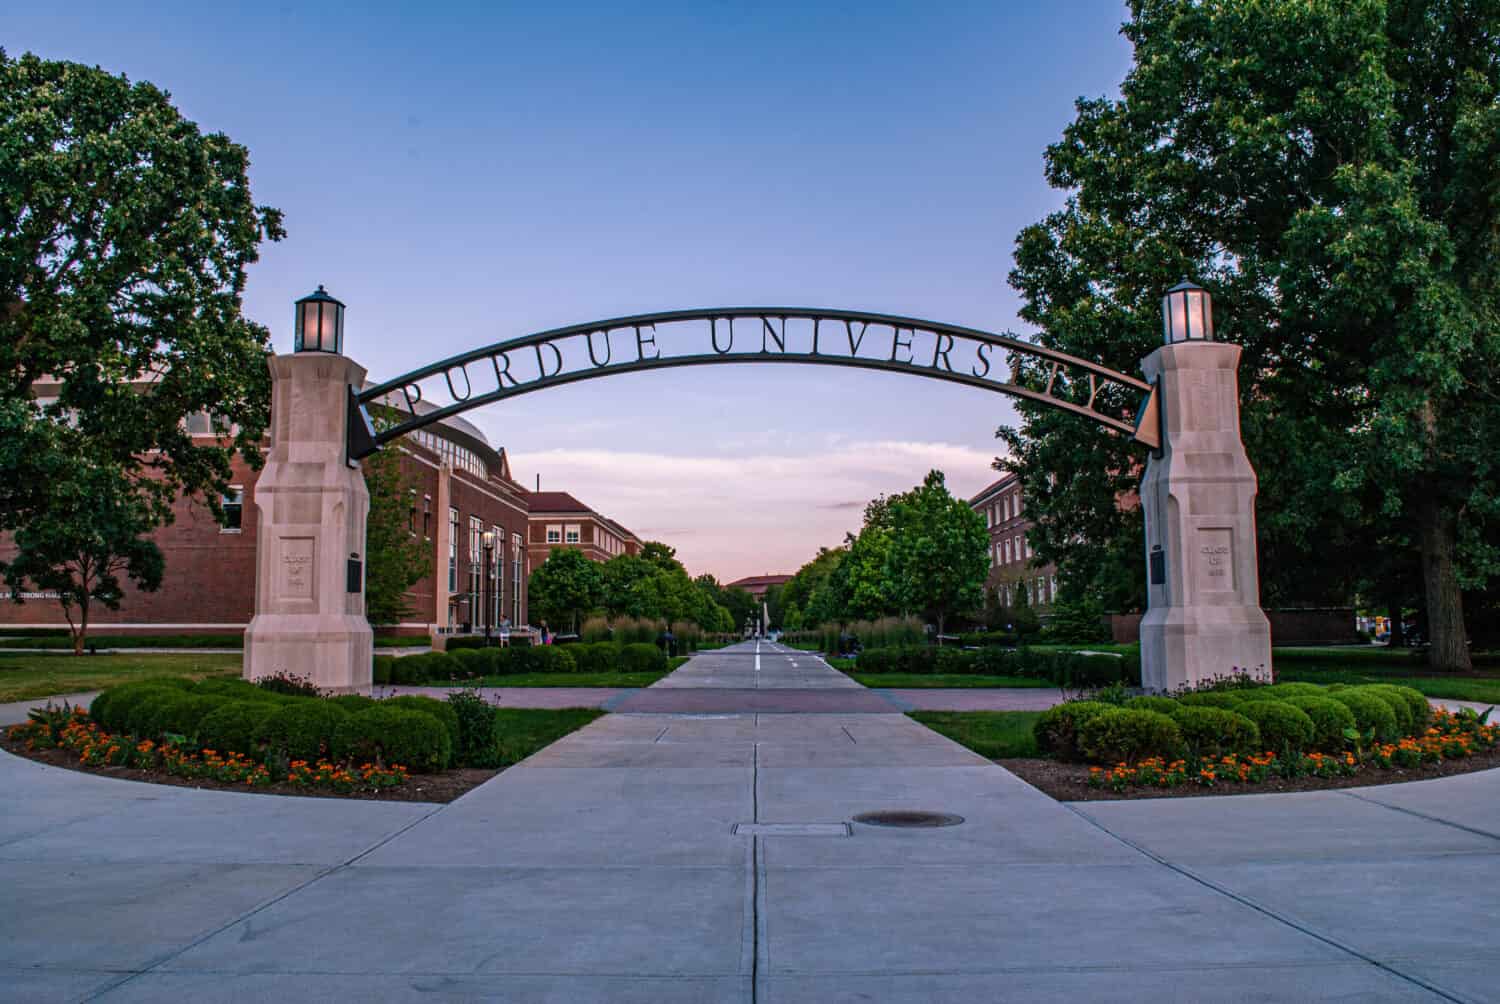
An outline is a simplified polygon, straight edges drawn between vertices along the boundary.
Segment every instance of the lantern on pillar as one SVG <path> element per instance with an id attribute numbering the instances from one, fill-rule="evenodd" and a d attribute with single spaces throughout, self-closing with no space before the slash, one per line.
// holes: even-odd
<path id="1" fill-rule="evenodd" d="M 321 352 L 338 354 L 342 352 L 343 320 L 345 305 L 327 293 L 321 283 L 315 292 L 296 302 L 296 322 L 294 348 L 295 352 Z"/>
<path id="2" fill-rule="evenodd" d="M 1162 300 L 1163 310 L 1164 340 L 1167 345 L 1189 341 L 1213 341 L 1213 324 L 1211 296 L 1208 291 L 1184 278 L 1180 283 L 1167 291 Z"/>

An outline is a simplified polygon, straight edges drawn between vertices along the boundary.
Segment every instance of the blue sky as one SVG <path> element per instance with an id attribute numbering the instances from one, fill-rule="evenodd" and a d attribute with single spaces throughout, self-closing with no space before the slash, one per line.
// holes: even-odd
<path id="1" fill-rule="evenodd" d="M 0 46 L 89 63 L 162 85 L 188 117 L 249 147 L 256 200 L 284 209 L 289 238 L 267 248 L 252 272 L 245 307 L 289 351 L 292 302 L 321 282 L 348 304 L 346 347 L 379 380 L 466 349 L 536 330 L 638 312 L 718 305 L 791 304 L 896 313 L 999 331 L 1020 329 L 1017 298 L 1006 282 L 1015 234 L 1062 203 L 1042 178 L 1042 153 L 1069 122 L 1076 97 L 1114 94 L 1130 62 L 1119 2 L 1067 0 L 1056 3 L 810 3 L 305 5 L 80 3 L 10 5 L 0 17 Z M 794 568 L 856 526 L 866 498 L 910 487 L 937 466 L 957 493 L 971 494 L 994 478 L 995 428 L 1014 414 L 1004 396 L 912 377 L 834 368 L 725 366 L 616 376 L 526 396 L 467 415 L 508 452 L 519 480 L 573 493 L 640 533 L 672 543 L 692 571 L 725 578 Z"/>

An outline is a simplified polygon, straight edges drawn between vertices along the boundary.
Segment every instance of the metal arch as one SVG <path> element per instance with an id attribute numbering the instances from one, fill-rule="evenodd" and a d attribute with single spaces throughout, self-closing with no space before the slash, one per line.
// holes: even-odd
<path id="1" fill-rule="evenodd" d="M 733 307 L 648 313 L 567 326 L 509 339 L 453 356 L 358 392 L 352 402 L 349 458 L 357 459 L 395 439 L 464 411 L 538 390 L 609 375 L 675 367 L 733 363 L 792 363 L 847 366 L 940 379 L 1028 399 L 1079 415 L 1156 448 L 1160 442 L 1155 386 L 1085 359 L 990 332 L 897 315 L 813 308 L 769 307 Z M 563 372 L 560 352 L 553 343 L 568 338 L 633 329 L 642 354 L 641 331 L 650 328 L 654 345 L 655 326 L 693 321 L 708 321 L 710 339 L 716 339 L 716 322 L 758 318 L 775 339 L 771 319 L 782 322 L 778 351 L 761 351 L 718 351 L 690 355 L 642 357 L 630 362 L 598 364 L 589 341 L 591 367 Z M 1003 382 L 988 378 L 989 359 L 984 377 L 953 371 L 944 353 L 945 369 L 937 367 L 937 353 L 930 365 L 898 360 L 868 357 L 817 352 L 816 325 L 826 322 L 844 323 L 854 353 L 872 326 L 891 328 L 898 344 L 903 331 L 936 335 L 939 352 L 946 336 L 952 351 L 957 338 L 1005 350 L 1011 357 L 1011 381 Z M 1102 390 L 1110 384 L 1144 393 L 1133 420 L 1100 412 L 1092 406 Z M 364 412 L 365 406 L 401 397 L 408 407 L 394 410 L 409 417 L 375 434 Z M 506 387 L 510 352 L 530 348 L 537 352 L 539 375 Z M 419 413 L 415 406 L 422 401 L 420 380 L 442 376 L 454 403 Z M 814 322 L 815 339 L 813 352 L 787 351 L 784 346 L 788 320 Z M 1059 376 L 1067 380 L 1086 375 L 1090 391 L 1087 405 L 1052 394 Z M 1050 365 L 1043 390 L 1017 383 L 1021 371 L 1016 356 Z M 494 367 L 496 390 L 476 395 L 467 366 L 486 361 Z M 549 375 L 542 360 L 542 346 L 552 349 L 560 370 Z M 454 384 L 454 373 L 463 374 L 463 397 Z M 852 324 L 861 325 L 859 342 L 854 341 Z M 503 372 L 498 359 L 507 361 Z"/>

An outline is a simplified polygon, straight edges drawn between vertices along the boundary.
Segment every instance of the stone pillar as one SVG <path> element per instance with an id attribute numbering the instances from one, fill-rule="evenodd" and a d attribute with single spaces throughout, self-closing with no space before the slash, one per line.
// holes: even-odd
<path id="1" fill-rule="evenodd" d="M 1237 366 L 1242 349 L 1235 344 L 1195 340 L 1162 346 L 1141 362 L 1147 380 L 1159 382 L 1163 440 L 1162 456 L 1149 459 L 1140 490 L 1145 517 L 1149 608 L 1140 625 L 1143 685 L 1150 691 L 1168 691 L 1242 671 L 1269 680 L 1271 671 L 1270 626 L 1260 607 L 1254 505 L 1258 482 L 1244 451 L 1240 429 Z"/>
<path id="2" fill-rule="evenodd" d="M 258 516 L 256 611 L 245 636 L 244 675 L 248 680 L 283 672 L 309 678 L 321 688 L 341 693 L 369 693 L 372 680 L 373 634 L 365 616 L 364 575 L 366 521 L 370 501 L 361 471 L 346 460 L 347 387 L 361 385 L 366 370 L 340 354 L 308 352 L 272 357 L 273 391 L 270 451 L 254 492 Z"/>

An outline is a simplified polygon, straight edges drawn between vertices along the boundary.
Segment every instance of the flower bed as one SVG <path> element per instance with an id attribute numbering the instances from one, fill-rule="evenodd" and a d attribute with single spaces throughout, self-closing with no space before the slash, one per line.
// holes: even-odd
<path id="1" fill-rule="evenodd" d="M 210 749 L 191 751 L 179 742 L 161 742 L 107 733 L 81 709 L 69 709 L 61 713 L 41 713 L 33 721 L 7 729 L 7 739 L 30 752 L 57 748 L 74 754 L 79 765 L 87 767 L 128 767 L 143 771 L 159 771 L 178 778 L 209 780 L 231 785 L 266 788 L 284 782 L 296 788 L 322 789 L 343 794 L 392 788 L 406 783 L 409 775 L 405 767 L 396 765 L 334 763 L 321 759 L 314 763 L 295 759 L 282 768 L 273 761 L 263 764 L 243 753 Z"/>

